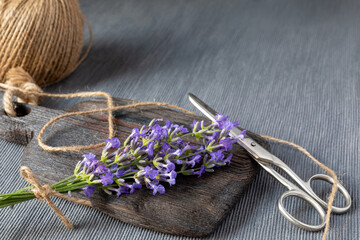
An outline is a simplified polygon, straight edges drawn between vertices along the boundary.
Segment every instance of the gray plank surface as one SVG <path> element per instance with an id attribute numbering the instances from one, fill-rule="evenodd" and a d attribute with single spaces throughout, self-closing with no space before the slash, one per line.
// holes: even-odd
<path id="1" fill-rule="evenodd" d="M 53 93 L 92 90 L 105 90 L 114 96 L 143 101 L 164 101 L 195 111 L 186 98 L 186 92 L 193 92 L 221 112 L 228 114 L 240 121 L 241 126 L 255 132 L 289 140 L 302 145 L 321 161 L 336 171 L 341 180 L 353 198 L 353 206 L 348 214 L 332 216 L 329 239 L 359 239 L 360 217 L 356 202 L 360 195 L 359 188 L 360 120 L 360 48 L 359 15 L 360 1 L 318 1 L 296 0 L 253 1 L 219 0 L 175 1 L 155 0 L 151 1 L 81 0 L 81 7 L 92 23 L 94 34 L 94 45 L 88 58 L 70 77 L 45 90 Z M 0 235 L 2 239 L 170 239 L 186 239 L 142 229 L 120 222 L 92 209 L 56 199 L 56 203 L 78 228 L 73 231 L 66 229 L 44 203 L 33 201 L 19 205 L 14 210 L 2 209 L 0 216 Z M 276 206 L 277 199 L 285 189 L 262 171 L 240 201 L 214 234 L 207 239 L 319 239 L 323 232 L 313 233 L 298 229 L 286 221 L 280 214 Z M 27 185 L 18 175 L 23 147 L 0 140 L 0 193 L 8 192 Z M 302 177 L 306 179 L 322 170 L 299 153 L 287 147 L 273 144 L 273 152 L 282 159 Z M 81 100 L 45 99 L 43 106 L 62 109 L 71 106 Z M 312 215 L 300 215 L 308 219 Z M 296 202 L 288 207 L 297 206 Z"/>

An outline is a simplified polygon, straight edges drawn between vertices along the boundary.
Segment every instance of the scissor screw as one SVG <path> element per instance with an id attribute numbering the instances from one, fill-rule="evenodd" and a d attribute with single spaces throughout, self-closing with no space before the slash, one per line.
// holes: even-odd
<path id="1" fill-rule="evenodd" d="M 256 144 L 257 143 L 253 142 L 252 141 L 251 146 L 255 147 L 253 146 L 256 146 Z"/>

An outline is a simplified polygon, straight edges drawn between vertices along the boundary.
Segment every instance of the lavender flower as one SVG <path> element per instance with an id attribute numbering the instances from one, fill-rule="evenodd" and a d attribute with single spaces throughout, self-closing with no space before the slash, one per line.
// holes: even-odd
<path id="1" fill-rule="evenodd" d="M 149 125 L 140 127 L 141 129 L 134 128 L 122 146 L 118 138 L 106 139 L 106 144 L 100 157 L 90 153 L 83 155 L 83 159 L 76 164 L 73 175 L 57 183 L 51 185 L 51 188 L 58 192 L 71 194 L 72 192 L 83 191 L 87 197 L 91 197 L 97 188 L 108 194 L 113 194 L 119 197 L 124 194 L 131 194 L 143 187 L 151 190 L 153 195 L 166 193 L 165 187 L 172 187 L 180 175 L 194 175 L 201 178 L 205 173 L 213 172 L 218 167 L 230 165 L 233 154 L 229 152 L 233 149 L 233 144 L 240 139 L 243 140 L 246 134 L 245 130 L 237 137 L 229 137 L 230 130 L 238 125 L 238 122 L 231 122 L 228 117 L 221 114 L 217 114 L 213 123 L 207 126 L 204 121 L 193 121 L 189 130 L 184 126 L 168 121 L 164 122 L 160 119 L 153 119 Z M 11 194 L 3 194 L 0 198 L 0 208 L 13 205 L 36 197 L 26 187 Z M 195 141 L 187 142 L 192 136 Z"/>
<path id="2" fill-rule="evenodd" d="M 147 177 L 149 177 L 151 179 L 155 179 L 159 172 L 158 171 L 158 170 L 153 169 L 149 166 L 147 166 L 144 168 L 145 174 L 143 174 Z"/>
<path id="3" fill-rule="evenodd" d="M 116 138 L 109 139 L 105 139 L 106 144 L 107 143 L 105 147 L 106 149 L 113 148 L 118 148 L 120 146 L 120 142 L 118 138 L 114 137 Z"/>
<path id="4" fill-rule="evenodd" d="M 218 162 L 223 160 L 224 159 L 224 155 L 222 150 L 218 150 L 218 151 L 210 153 L 211 158 L 210 161 L 213 161 Z"/>
<path id="5" fill-rule="evenodd" d="M 216 114 L 215 118 L 217 123 L 218 122 L 223 122 L 227 120 L 228 118 L 228 116 L 224 116 L 223 114 L 219 113 L 217 114 Z"/>
<path id="6" fill-rule="evenodd" d="M 232 148 L 233 144 L 238 140 L 230 138 L 229 138 L 225 138 L 219 141 L 219 142 L 222 147 L 224 147 L 225 152 L 226 151 L 230 151 Z"/>
<path id="7" fill-rule="evenodd" d="M 197 171 L 194 172 L 195 175 L 198 175 L 198 177 L 202 177 L 200 176 L 206 172 L 205 169 L 206 168 L 205 165 L 201 165 L 201 168 Z"/>
<path id="8" fill-rule="evenodd" d="M 95 174 L 105 174 L 110 173 L 110 169 L 105 167 L 105 165 L 101 164 L 99 164 L 93 172 Z"/>
<path id="9" fill-rule="evenodd" d="M 126 171 L 124 170 L 126 169 L 118 169 L 117 171 L 116 169 L 116 174 L 114 175 L 118 178 L 119 178 L 123 175 L 124 175 Z"/>
<path id="10" fill-rule="evenodd" d="M 246 134 L 246 130 L 243 130 L 238 137 L 242 140 L 244 140 L 244 138 Z"/>
<path id="11" fill-rule="evenodd" d="M 155 195 L 158 191 L 160 194 L 164 194 L 165 193 L 165 189 L 163 185 L 159 184 L 158 185 L 154 185 L 153 188 L 153 195 Z"/>
<path id="12" fill-rule="evenodd" d="M 105 186 L 110 185 L 114 182 L 113 177 L 114 176 L 110 173 L 107 173 L 103 175 L 100 175 L 102 185 Z"/>
<path id="13" fill-rule="evenodd" d="M 91 196 L 95 191 L 95 187 L 92 185 L 88 185 L 83 188 L 82 189 L 84 192 L 86 196 L 90 198 Z"/>
<path id="14" fill-rule="evenodd" d="M 165 194 L 165 188 L 162 183 L 167 183 L 170 187 L 176 184 L 176 178 L 180 175 L 195 175 L 200 177 L 207 172 L 213 172 L 215 167 L 229 165 L 233 155 L 229 152 L 238 139 L 243 139 L 246 133 L 245 131 L 241 132 L 240 136 L 234 137 L 229 137 L 229 131 L 238 125 L 238 122 L 231 122 L 228 117 L 217 113 L 214 124 L 206 125 L 204 121 L 194 121 L 191 125 L 191 131 L 182 125 L 171 123 L 168 119 L 164 124 L 162 119 L 154 119 L 148 126 L 144 126 L 140 129 L 134 128 L 131 134 L 124 142 L 124 146 L 120 147 L 120 142 L 118 138 L 106 139 L 106 145 L 103 151 L 100 161 L 96 160 L 96 156 L 90 153 L 83 156 L 83 161 L 78 164 L 74 172 L 77 179 L 91 185 L 82 188 L 88 197 L 94 192 L 94 184 L 106 192 L 116 194 L 118 197 L 123 194 L 130 194 L 143 186 L 151 190 L 155 194 Z M 189 137 L 194 136 L 198 143 L 196 144 L 185 141 L 185 137 Z"/>

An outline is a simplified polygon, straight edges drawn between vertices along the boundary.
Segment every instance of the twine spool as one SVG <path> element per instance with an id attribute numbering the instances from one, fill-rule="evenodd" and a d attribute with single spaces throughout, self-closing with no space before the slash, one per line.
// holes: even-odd
<path id="1" fill-rule="evenodd" d="M 57 82 L 67 76 L 76 69 L 76 68 L 86 56 L 89 48 L 81 58 L 84 37 L 84 27 L 83 20 L 87 21 L 81 11 L 78 0 L 0 0 L 0 83 L 6 83 L 7 85 L 40 92 L 41 88 Z M 32 104 L 38 104 L 39 100 L 34 96 L 24 97 L 20 97 L 18 101 Z M 9 106 L 6 111 L 9 115 L 14 116 L 14 111 L 9 110 L 14 106 Z M 8 94 L 8 102 L 10 103 L 13 94 Z"/>

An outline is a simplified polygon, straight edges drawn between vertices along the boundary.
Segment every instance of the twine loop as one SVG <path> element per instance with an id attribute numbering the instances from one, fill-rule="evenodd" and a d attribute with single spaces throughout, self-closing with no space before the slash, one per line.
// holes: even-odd
<path id="1" fill-rule="evenodd" d="M 40 201 L 45 201 L 47 197 L 51 195 L 52 191 L 52 190 L 48 184 L 46 185 L 44 185 L 34 189 L 32 191 L 37 199 Z"/>
<path id="2" fill-rule="evenodd" d="M 31 190 L 34 194 L 37 199 L 41 201 L 46 201 L 47 203 L 51 208 L 68 228 L 73 229 L 74 229 L 74 227 L 70 222 L 63 214 L 55 205 L 52 201 L 51 202 L 50 196 L 55 195 L 54 193 L 55 191 L 51 189 L 49 185 L 44 185 L 42 186 L 38 180 L 29 168 L 23 165 L 20 169 L 20 173 L 24 178 L 27 181 L 35 187 Z"/>
<path id="3" fill-rule="evenodd" d="M 33 105 L 38 105 L 41 100 L 39 93 L 43 93 L 42 89 L 38 86 L 30 75 L 21 67 L 12 68 L 7 72 L 6 76 L 6 80 L 5 84 L 11 87 L 16 87 L 14 88 L 7 88 L 3 97 L 3 103 L 5 112 L 9 115 L 13 117 L 17 116 L 15 109 L 15 106 L 13 102 L 13 98 L 17 96 L 17 101 L 21 103 L 25 103 Z M 17 89 L 16 88 L 25 90 L 25 92 Z"/>
<path id="4" fill-rule="evenodd" d="M 25 180 L 35 187 L 35 188 L 31 190 L 34 194 L 37 199 L 41 201 L 45 201 L 48 196 L 51 195 L 52 190 L 49 185 L 44 185 L 42 186 L 38 180 L 34 175 L 31 170 L 27 167 L 24 167 L 24 166 L 20 168 L 20 173 L 24 178 Z"/>

